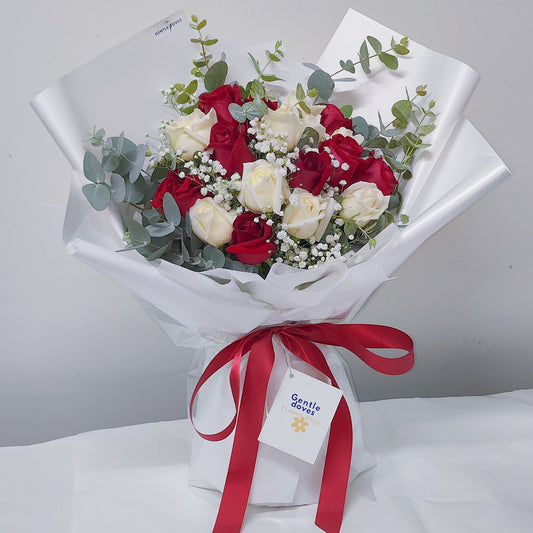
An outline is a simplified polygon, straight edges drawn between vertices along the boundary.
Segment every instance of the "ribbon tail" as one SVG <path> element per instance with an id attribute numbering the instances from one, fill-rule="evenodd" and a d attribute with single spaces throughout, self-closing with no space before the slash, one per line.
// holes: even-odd
<path id="1" fill-rule="evenodd" d="M 319 500 L 316 516 L 315 524 L 320 528 L 328 533 L 339 533 L 342 523 L 349 477 L 353 441 L 351 416 L 346 402 L 343 397 L 332 422 L 331 426 Z"/>
<path id="2" fill-rule="evenodd" d="M 254 473 L 259 443 L 258 439 L 263 422 L 264 406 L 268 384 L 275 357 L 270 334 L 263 336 L 254 343 L 250 352 L 244 383 L 241 403 L 237 420 L 233 447 L 223 494 L 213 533 L 239 533 L 243 522 Z"/>

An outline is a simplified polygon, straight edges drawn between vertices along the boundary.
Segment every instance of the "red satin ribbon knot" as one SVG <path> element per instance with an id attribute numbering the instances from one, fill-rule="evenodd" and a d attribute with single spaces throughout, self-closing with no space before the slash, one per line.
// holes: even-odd
<path id="1" fill-rule="evenodd" d="M 338 387 L 324 356 L 315 343 L 345 347 L 373 369 L 383 374 L 398 375 L 409 371 L 414 364 L 413 341 L 407 334 L 394 328 L 378 325 L 321 323 L 279 326 L 254 331 L 227 346 L 215 356 L 204 371 L 193 392 L 190 404 L 190 418 L 193 423 L 193 406 L 197 394 L 205 382 L 225 365 L 231 362 L 229 377 L 230 387 L 235 405 L 235 415 L 227 427 L 215 434 L 201 433 L 195 428 L 199 435 L 208 441 L 218 441 L 226 438 L 235 430 L 233 447 L 221 502 L 213 533 L 239 533 L 241 528 L 252 483 L 259 443 L 258 437 L 262 427 L 267 388 L 275 357 L 272 340 L 275 334 L 289 351 L 330 378 L 333 386 Z M 331 425 L 315 524 L 328 533 L 339 533 L 342 522 L 352 454 L 352 424 L 348 406 L 344 396 L 340 402 Z M 388 348 L 406 350 L 407 354 L 394 359 L 382 357 L 368 349 Z M 249 356 L 241 397 L 241 360 L 248 352 Z"/>

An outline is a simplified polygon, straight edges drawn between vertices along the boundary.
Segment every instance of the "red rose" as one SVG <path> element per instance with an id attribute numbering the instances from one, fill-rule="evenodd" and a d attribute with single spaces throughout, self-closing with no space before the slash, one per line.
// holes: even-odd
<path id="1" fill-rule="evenodd" d="M 204 93 L 199 96 L 198 108 L 205 113 L 207 113 L 214 107 L 218 121 L 235 122 L 228 109 L 229 104 L 236 103 L 242 106 L 242 95 L 240 87 L 236 84 L 234 85 L 223 85 L 210 92 Z"/>
<path id="2" fill-rule="evenodd" d="M 362 147 L 351 137 L 348 137 L 339 134 L 331 136 L 331 138 L 321 143 L 320 148 L 322 152 L 328 152 L 332 157 L 334 161 L 338 162 L 338 166 L 334 166 L 329 180 L 329 185 L 342 189 L 350 184 L 354 181 L 352 177 L 355 170 L 362 160 L 360 157 L 363 151 Z M 343 180 L 347 183 L 341 186 L 339 182 Z"/>
<path id="3" fill-rule="evenodd" d="M 296 163 L 298 170 L 290 175 L 289 184 L 291 188 L 302 188 L 310 192 L 314 195 L 319 195 L 331 172 L 332 168 L 329 155 L 325 152 L 319 153 L 312 151 L 305 153 L 301 152 Z"/>
<path id="4" fill-rule="evenodd" d="M 152 202 L 152 206 L 157 209 L 163 211 L 163 198 L 165 193 L 168 192 L 172 195 L 178 206 L 181 214 L 185 215 L 199 198 L 203 197 L 200 191 L 202 185 L 194 176 L 187 176 L 181 179 L 175 172 L 170 171 L 155 192 Z"/>
<path id="5" fill-rule="evenodd" d="M 362 160 L 356 168 L 352 178 L 354 182 L 361 181 L 375 183 L 378 188 L 385 196 L 389 196 L 393 191 L 398 182 L 390 166 L 381 158 L 374 158 L 372 152 L 369 158 Z"/>
<path id="6" fill-rule="evenodd" d="M 352 130 L 352 123 L 351 119 L 345 118 L 344 116 L 338 107 L 332 104 L 327 104 L 321 114 L 321 124 L 325 127 L 326 133 L 331 134 L 336 130 L 342 127 Z"/>
<path id="7" fill-rule="evenodd" d="M 227 172 L 226 177 L 228 178 L 236 172 L 242 175 L 243 162 L 252 162 L 256 160 L 254 156 L 248 147 L 246 136 L 246 128 L 243 126 L 239 127 L 236 122 L 218 122 L 211 128 L 210 137 L 210 143 L 207 148 L 214 148 L 214 157 L 220 162 Z"/>
<path id="8" fill-rule="evenodd" d="M 235 219 L 233 224 L 234 230 L 232 234 L 232 244 L 227 247 L 226 251 L 233 254 L 240 261 L 245 264 L 255 265 L 267 260 L 277 250 L 277 246 L 271 241 L 273 232 L 272 227 L 267 224 L 265 220 L 258 218 L 256 214 L 246 211 Z"/>

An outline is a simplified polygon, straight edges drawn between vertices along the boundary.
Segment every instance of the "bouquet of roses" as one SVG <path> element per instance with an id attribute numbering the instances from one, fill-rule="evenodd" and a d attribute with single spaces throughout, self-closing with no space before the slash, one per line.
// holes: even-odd
<path id="1" fill-rule="evenodd" d="M 177 83 L 163 93 L 165 102 L 176 114 L 160 123 L 161 141 L 147 169 L 143 170 L 146 148 L 122 136 L 106 138 L 104 130 L 97 130 L 90 139 L 93 146 L 101 147 L 101 162 L 89 150 L 84 157 L 84 174 L 91 182 L 82 189 L 96 210 L 106 208 L 111 199 L 124 207 L 121 211 L 126 227 L 127 250 L 135 249 L 151 261 L 159 258 L 196 270 L 223 267 L 266 275 L 274 262 L 298 268 L 313 268 L 334 259 L 347 260 L 366 244 L 375 245 L 375 236 L 394 220 L 401 204 L 400 181 L 412 177 L 411 166 L 417 150 L 428 146 L 422 139 L 434 130 L 434 101 L 429 101 L 426 108 L 415 101 L 426 95 L 426 86 L 418 86 L 414 94 L 392 104 L 393 119 L 385 125 L 379 115 L 379 129 L 353 113 L 352 105 L 337 106 L 328 102 L 337 83 L 355 81 L 353 77 L 338 78 L 343 71 L 354 74 L 357 66 L 370 75 L 372 57 L 391 69 L 398 69 L 398 57 L 409 54 L 406 37 L 396 43 L 393 37 L 388 51 L 377 38 L 368 36 L 360 47 L 359 60 L 340 60 L 340 69 L 332 75 L 314 65 L 305 87 L 299 82 L 294 90 L 279 97 L 268 85 L 282 80 L 267 69 L 284 58 L 280 40 L 267 52 L 264 66 L 250 54 L 257 78 L 244 83 L 225 84 L 229 65 L 222 59 L 214 63 L 206 49 L 218 40 L 202 36 L 206 21 L 193 16 L 191 26 L 199 36 L 190 40 L 201 47 L 201 57 L 193 62 L 195 79 L 187 84 Z M 407 215 L 401 215 L 401 223 L 407 222 Z"/>
<path id="2" fill-rule="evenodd" d="M 74 168 L 63 238 L 70 253 L 130 289 L 176 344 L 198 348 L 191 372 L 191 411 L 199 434 L 193 444 L 191 483 L 224 492 L 215 531 L 239 531 L 247 504 L 288 505 L 318 502 L 317 524 L 330 533 L 339 531 L 348 481 L 373 466 L 362 440 L 359 408 L 345 362 L 333 346 L 344 346 L 380 373 L 401 374 L 413 365 L 412 340 L 392 327 L 347 324 L 370 296 L 425 240 L 508 174 L 506 167 L 461 113 L 478 79 L 469 67 L 410 42 L 408 59 L 400 64 L 397 58 L 408 54 L 407 41 L 394 33 L 389 48 L 391 30 L 350 10 L 317 65 L 302 66 L 285 57 L 279 42 L 269 48 L 264 65 L 253 50 L 249 55 L 234 49 L 214 61 L 207 49 L 217 43 L 202 34 L 206 22 L 192 19 L 197 36 L 191 44 L 179 12 L 67 76 L 33 100 L 34 107 Z M 264 418 L 285 375 L 295 369 L 344 391 L 324 442 L 313 465 L 258 441 Z M 160 124 L 156 148 L 118 136 L 106 137 L 104 130 L 94 130 L 90 140 L 99 157 L 79 141 L 97 122 L 139 141 L 162 111 L 153 94 L 162 87 L 170 112 Z M 407 354 L 395 359 L 382 358 L 368 348 L 402 348 Z M 433 131 L 434 107 L 419 79 L 426 81 L 438 106 L 438 127 Z M 199 44 L 202 55 L 193 61 L 192 80 L 176 84 L 176 71 L 184 80 Z M 144 67 L 142 78 L 130 67 L 132 56 Z M 339 60 L 345 50 L 358 50 L 355 57 Z M 423 138 L 431 133 L 431 148 Z"/>

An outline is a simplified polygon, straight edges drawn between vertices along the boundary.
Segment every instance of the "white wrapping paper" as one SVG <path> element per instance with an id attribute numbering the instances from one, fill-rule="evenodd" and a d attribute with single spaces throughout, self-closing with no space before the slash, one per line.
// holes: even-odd
<path id="1" fill-rule="evenodd" d="M 412 90 L 421 83 L 428 83 L 431 98 L 437 101 L 437 128 L 428 141 L 433 144 L 416 163 L 413 179 L 405 186 L 403 211 L 412 219 L 406 228 L 390 226 L 378 236 L 375 249 L 363 248 L 350 263 L 334 262 L 313 270 L 296 270 L 276 263 L 265 280 L 257 275 L 220 269 L 200 274 L 164 261 L 148 262 L 135 252 L 116 253 L 122 246 L 123 226 L 114 210 L 95 212 L 80 191 L 86 181 L 81 170 L 86 140 L 95 125 L 114 135 L 123 130 L 129 138 L 141 143 L 146 131 L 155 132 L 160 119 L 165 117 L 158 91 L 178 81 L 187 81 L 190 61 L 194 54 L 184 13 L 178 12 L 62 78 L 59 82 L 36 97 L 32 105 L 73 167 L 72 185 L 64 226 L 64 241 L 68 252 L 131 290 L 176 343 L 204 349 L 196 361 L 197 370 L 203 368 L 208 360 L 221 346 L 254 329 L 290 321 L 350 321 L 375 289 L 386 280 L 425 240 L 509 174 L 506 166 L 470 123 L 461 114 L 478 80 L 475 72 L 464 64 L 411 42 L 412 55 L 401 60 L 398 72 L 377 68 L 371 77 L 360 76 L 357 84 L 344 84 L 336 100 L 353 104 L 356 113 L 375 123 L 379 109 L 386 121 L 391 104 L 402 97 L 406 86 Z M 305 503 L 315 501 L 320 479 L 320 460 L 315 470 L 309 470 L 309 465 L 261 445 L 250 502 L 269 504 Z M 396 33 L 350 9 L 318 63 L 332 72 L 347 50 L 355 50 L 368 34 L 386 41 Z M 220 443 L 196 442 L 191 478 L 199 485 L 222 489 L 231 443 L 230 439 Z M 354 423 L 356 451 L 352 465 L 354 474 L 369 468 L 371 461 L 364 451 L 359 429 L 359 412 L 337 353 L 329 349 L 325 352 L 337 380 L 343 383 Z M 245 81 L 254 77 L 244 49 L 236 51 L 227 42 L 220 47 L 227 52 L 231 80 Z M 280 93 L 306 79 L 310 71 L 289 60 L 276 65 L 278 75 L 286 80 L 286 85 L 273 88 Z M 231 406 L 217 400 L 217 420 L 232 419 Z M 228 380 L 221 373 L 213 386 L 225 389 Z M 171 31 L 156 33 L 170 21 L 179 21 Z M 200 426 L 211 421 L 204 408 Z M 284 357 L 277 357 L 276 366 L 281 369 Z"/>

